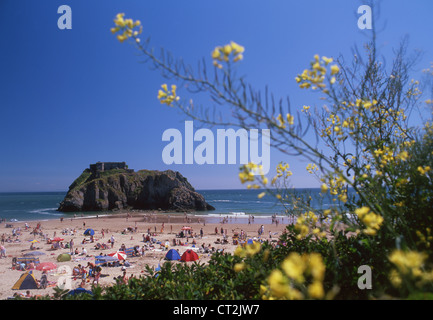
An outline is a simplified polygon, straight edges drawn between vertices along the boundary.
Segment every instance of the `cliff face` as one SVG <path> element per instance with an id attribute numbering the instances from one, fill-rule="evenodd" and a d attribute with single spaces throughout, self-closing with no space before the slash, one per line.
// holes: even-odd
<path id="1" fill-rule="evenodd" d="M 147 210 L 158 209 L 166 211 L 195 211 L 214 210 L 215 208 L 207 204 L 203 196 L 196 192 L 187 180 L 180 173 L 169 170 L 162 172 L 158 171 L 142 170 L 135 172 L 120 169 L 101 172 L 96 172 L 86 169 L 71 185 L 67 194 L 64 199 L 60 204 L 58 211 L 66 212 L 89 211 L 101 211 L 130 208 Z"/>

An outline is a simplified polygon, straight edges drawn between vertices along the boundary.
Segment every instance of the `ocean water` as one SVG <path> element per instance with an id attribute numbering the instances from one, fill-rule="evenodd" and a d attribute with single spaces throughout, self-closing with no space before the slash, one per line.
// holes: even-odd
<path id="1" fill-rule="evenodd" d="M 271 219 L 272 215 L 279 217 L 286 216 L 284 206 L 273 197 L 268 195 L 260 199 L 257 197 L 261 190 L 250 190 L 246 189 L 242 190 L 196 190 L 203 195 L 208 203 L 217 209 L 212 211 L 194 213 L 194 215 L 212 217 L 219 221 L 223 217 L 228 217 L 231 219 L 248 219 L 252 214 L 255 218 L 259 218 Z M 61 217 L 71 217 L 74 213 L 63 213 L 57 211 L 59 204 L 63 199 L 67 192 L 26 192 L 24 193 L 0 193 L 0 219 L 4 219 L 7 221 L 28 221 L 58 219 Z M 294 191 L 301 195 L 311 195 L 312 207 L 320 207 L 325 208 L 330 204 L 323 201 L 324 199 L 319 196 L 320 189 L 297 189 Z M 76 214 L 85 216 L 96 215 L 96 212 L 82 212 Z M 104 213 L 98 212 L 99 216 Z"/>
<path id="2" fill-rule="evenodd" d="M 0 193 L 0 218 L 10 222 L 15 220 L 22 221 L 43 220 L 56 219 L 65 215 L 62 213 L 57 211 L 59 204 L 65 196 L 66 192 L 22 192 L 18 193 Z"/>

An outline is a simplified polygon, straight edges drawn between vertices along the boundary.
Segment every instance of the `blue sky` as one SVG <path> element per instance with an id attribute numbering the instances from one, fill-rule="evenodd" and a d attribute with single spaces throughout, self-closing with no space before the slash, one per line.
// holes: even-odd
<path id="1" fill-rule="evenodd" d="M 265 0 L 228 0 L 214 1 L 192 0 L 103 1 L 53 0 L 1 0 L 0 7 L 1 58 L 0 63 L 0 191 L 65 191 L 72 182 L 89 164 L 99 161 L 126 161 L 132 169 L 179 170 L 196 189 L 243 188 L 237 176 L 239 165 L 165 165 L 161 156 L 165 143 L 161 139 L 164 130 L 175 127 L 182 131 L 186 117 L 174 109 L 161 105 L 155 96 L 161 84 L 167 82 L 155 71 L 140 63 L 138 53 L 130 44 L 118 42 L 110 32 L 116 14 L 123 11 L 128 17 L 141 20 L 143 27 L 143 37 L 150 36 L 155 47 L 163 47 L 192 65 L 202 58 L 210 59 L 210 54 L 215 46 L 235 41 L 247 48 L 239 69 L 256 88 L 264 88 L 267 84 L 276 96 L 290 96 L 293 107 L 318 103 L 317 97 L 298 89 L 293 78 L 305 68 L 316 53 L 328 56 L 350 56 L 353 45 L 361 45 L 368 37 L 368 30 L 359 30 L 357 9 L 364 2 L 353 0 L 313 1 Z M 377 44 L 387 58 L 405 34 L 410 36 L 409 50 L 421 49 L 424 53 L 414 73 L 414 78 L 433 61 L 432 18 L 433 1 L 420 1 L 383 0 L 381 6 L 380 32 Z M 271 153 L 272 166 L 283 160 L 291 164 L 294 187 L 315 187 L 318 183 L 305 172 L 306 163 L 296 158 L 287 158 L 276 152 Z M 58 6 L 68 4 L 72 10 L 72 30 L 60 30 L 57 26 Z"/>

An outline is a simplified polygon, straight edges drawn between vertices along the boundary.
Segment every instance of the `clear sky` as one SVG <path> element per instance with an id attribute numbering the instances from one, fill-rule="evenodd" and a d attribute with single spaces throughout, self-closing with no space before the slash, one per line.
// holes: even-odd
<path id="1" fill-rule="evenodd" d="M 88 1 L 80 0 L 0 0 L 0 191 L 65 191 L 72 182 L 89 164 L 99 161 L 126 161 L 131 169 L 179 170 L 198 189 L 243 188 L 237 176 L 239 165 L 165 165 L 160 154 L 167 143 L 160 140 L 165 129 L 176 128 L 182 131 L 186 117 L 173 109 L 160 104 L 156 96 L 161 84 L 167 82 L 155 71 L 142 64 L 136 50 L 127 43 L 120 44 L 110 32 L 116 14 L 123 11 L 128 17 L 141 20 L 143 27 L 143 37 L 150 36 L 155 47 L 163 47 L 192 65 L 202 58 L 209 59 L 214 46 L 226 44 L 232 40 L 246 47 L 240 70 L 257 89 L 267 86 L 278 96 L 290 96 L 293 107 L 317 103 L 317 99 L 297 88 L 294 77 L 308 66 L 315 53 L 335 57 L 340 54 L 349 57 L 353 46 L 367 40 L 369 30 L 359 30 L 357 9 L 364 2 L 355 0 L 306 0 L 302 1 L 280 0 L 222 0 L 218 1 L 196 0 L 131 0 L 127 1 L 101 0 Z M 409 35 L 409 50 L 421 49 L 424 53 L 414 73 L 414 78 L 433 61 L 432 21 L 433 0 L 420 1 L 383 0 L 381 4 L 379 46 L 383 55 L 388 56 L 404 35 Z M 305 162 L 272 151 L 271 158 L 273 166 L 282 160 L 289 162 L 294 173 L 293 182 L 294 187 L 315 187 L 318 183 L 305 172 Z M 56 11 L 64 3 L 72 8 L 72 30 L 60 30 L 56 24 L 60 16 Z"/>

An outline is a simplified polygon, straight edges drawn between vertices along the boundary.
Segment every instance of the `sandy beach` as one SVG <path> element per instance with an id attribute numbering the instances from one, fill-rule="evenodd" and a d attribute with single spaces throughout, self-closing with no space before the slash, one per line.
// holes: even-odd
<path id="1" fill-rule="evenodd" d="M 13 268 L 13 259 L 22 257 L 32 251 L 38 251 L 43 254 L 38 256 L 40 263 L 48 262 L 55 263 L 57 268 L 47 271 L 49 286 L 45 289 L 35 289 L 29 290 L 31 295 L 53 295 L 53 289 L 61 278 L 70 279 L 70 285 L 73 290 L 83 285 L 82 277 L 70 275 L 73 268 L 79 265 L 87 267 L 88 263 L 95 263 L 95 256 L 105 255 L 118 251 L 123 246 L 127 248 L 138 246 L 140 251 L 143 255 L 125 258 L 129 265 L 126 269 L 127 276 L 135 276 L 146 275 L 145 270 L 146 264 L 153 268 L 163 263 L 167 251 L 173 248 L 181 255 L 190 248 L 198 253 L 200 263 L 206 263 L 209 259 L 211 254 L 206 252 L 201 247 L 232 253 L 238 245 L 233 243 L 233 234 L 245 233 L 248 238 L 254 238 L 271 241 L 276 241 L 290 221 L 286 218 L 280 219 L 278 224 L 272 223 L 271 219 L 256 219 L 252 220 L 231 218 L 225 220 L 213 218 L 199 217 L 191 215 L 171 215 L 156 213 L 122 213 L 93 217 L 66 217 L 62 219 L 39 221 L 17 222 L 3 222 L 0 227 L 0 234 L 4 238 L 5 257 L 0 258 L 0 299 L 7 299 L 15 294 L 25 295 L 27 290 L 13 290 L 12 288 L 24 271 Z M 100 286 L 108 286 L 115 283 L 114 277 L 122 276 L 123 272 L 120 266 L 103 266 L 99 282 Z M 73 254 L 70 261 L 58 262 L 57 257 L 61 254 L 71 252 L 69 248 L 61 247 L 57 249 L 52 248 L 53 243 L 48 240 L 57 237 L 64 239 L 60 242 L 63 246 L 73 240 L 74 251 L 79 254 Z M 186 226 L 193 228 L 189 238 L 179 238 L 175 236 Z M 33 269 L 33 274 L 37 280 L 41 280 L 42 270 Z M 84 231 L 90 228 L 94 230 L 93 241 L 91 236 L 84 236 Z M 89 277 L 84 283 L 84 288 L 91 289 L 92 281 Z M 222 243 L 221 228 L 226 236 L 228 243 Z M 106 244 L 108 249 L 96 249 L 97 244 Z M 258 231 L 262 224 L 265 229 L 259 238 Z M 40 224 L 37 236 L 32 232 Z M 32 245 L 36 248 L 30 249 L 32 239 L 38 241 Z M 115 240 L 112 248 L 110 241 L 112 236 Z M 150 242 L 146 242 L 146 237 L 149 232 Z M 171 263 L 193 263 L 173 261 Z M 13 237 L 13 231 L 18 235 Z M 202 228 L 203 236 L 200 235 Z"/>

